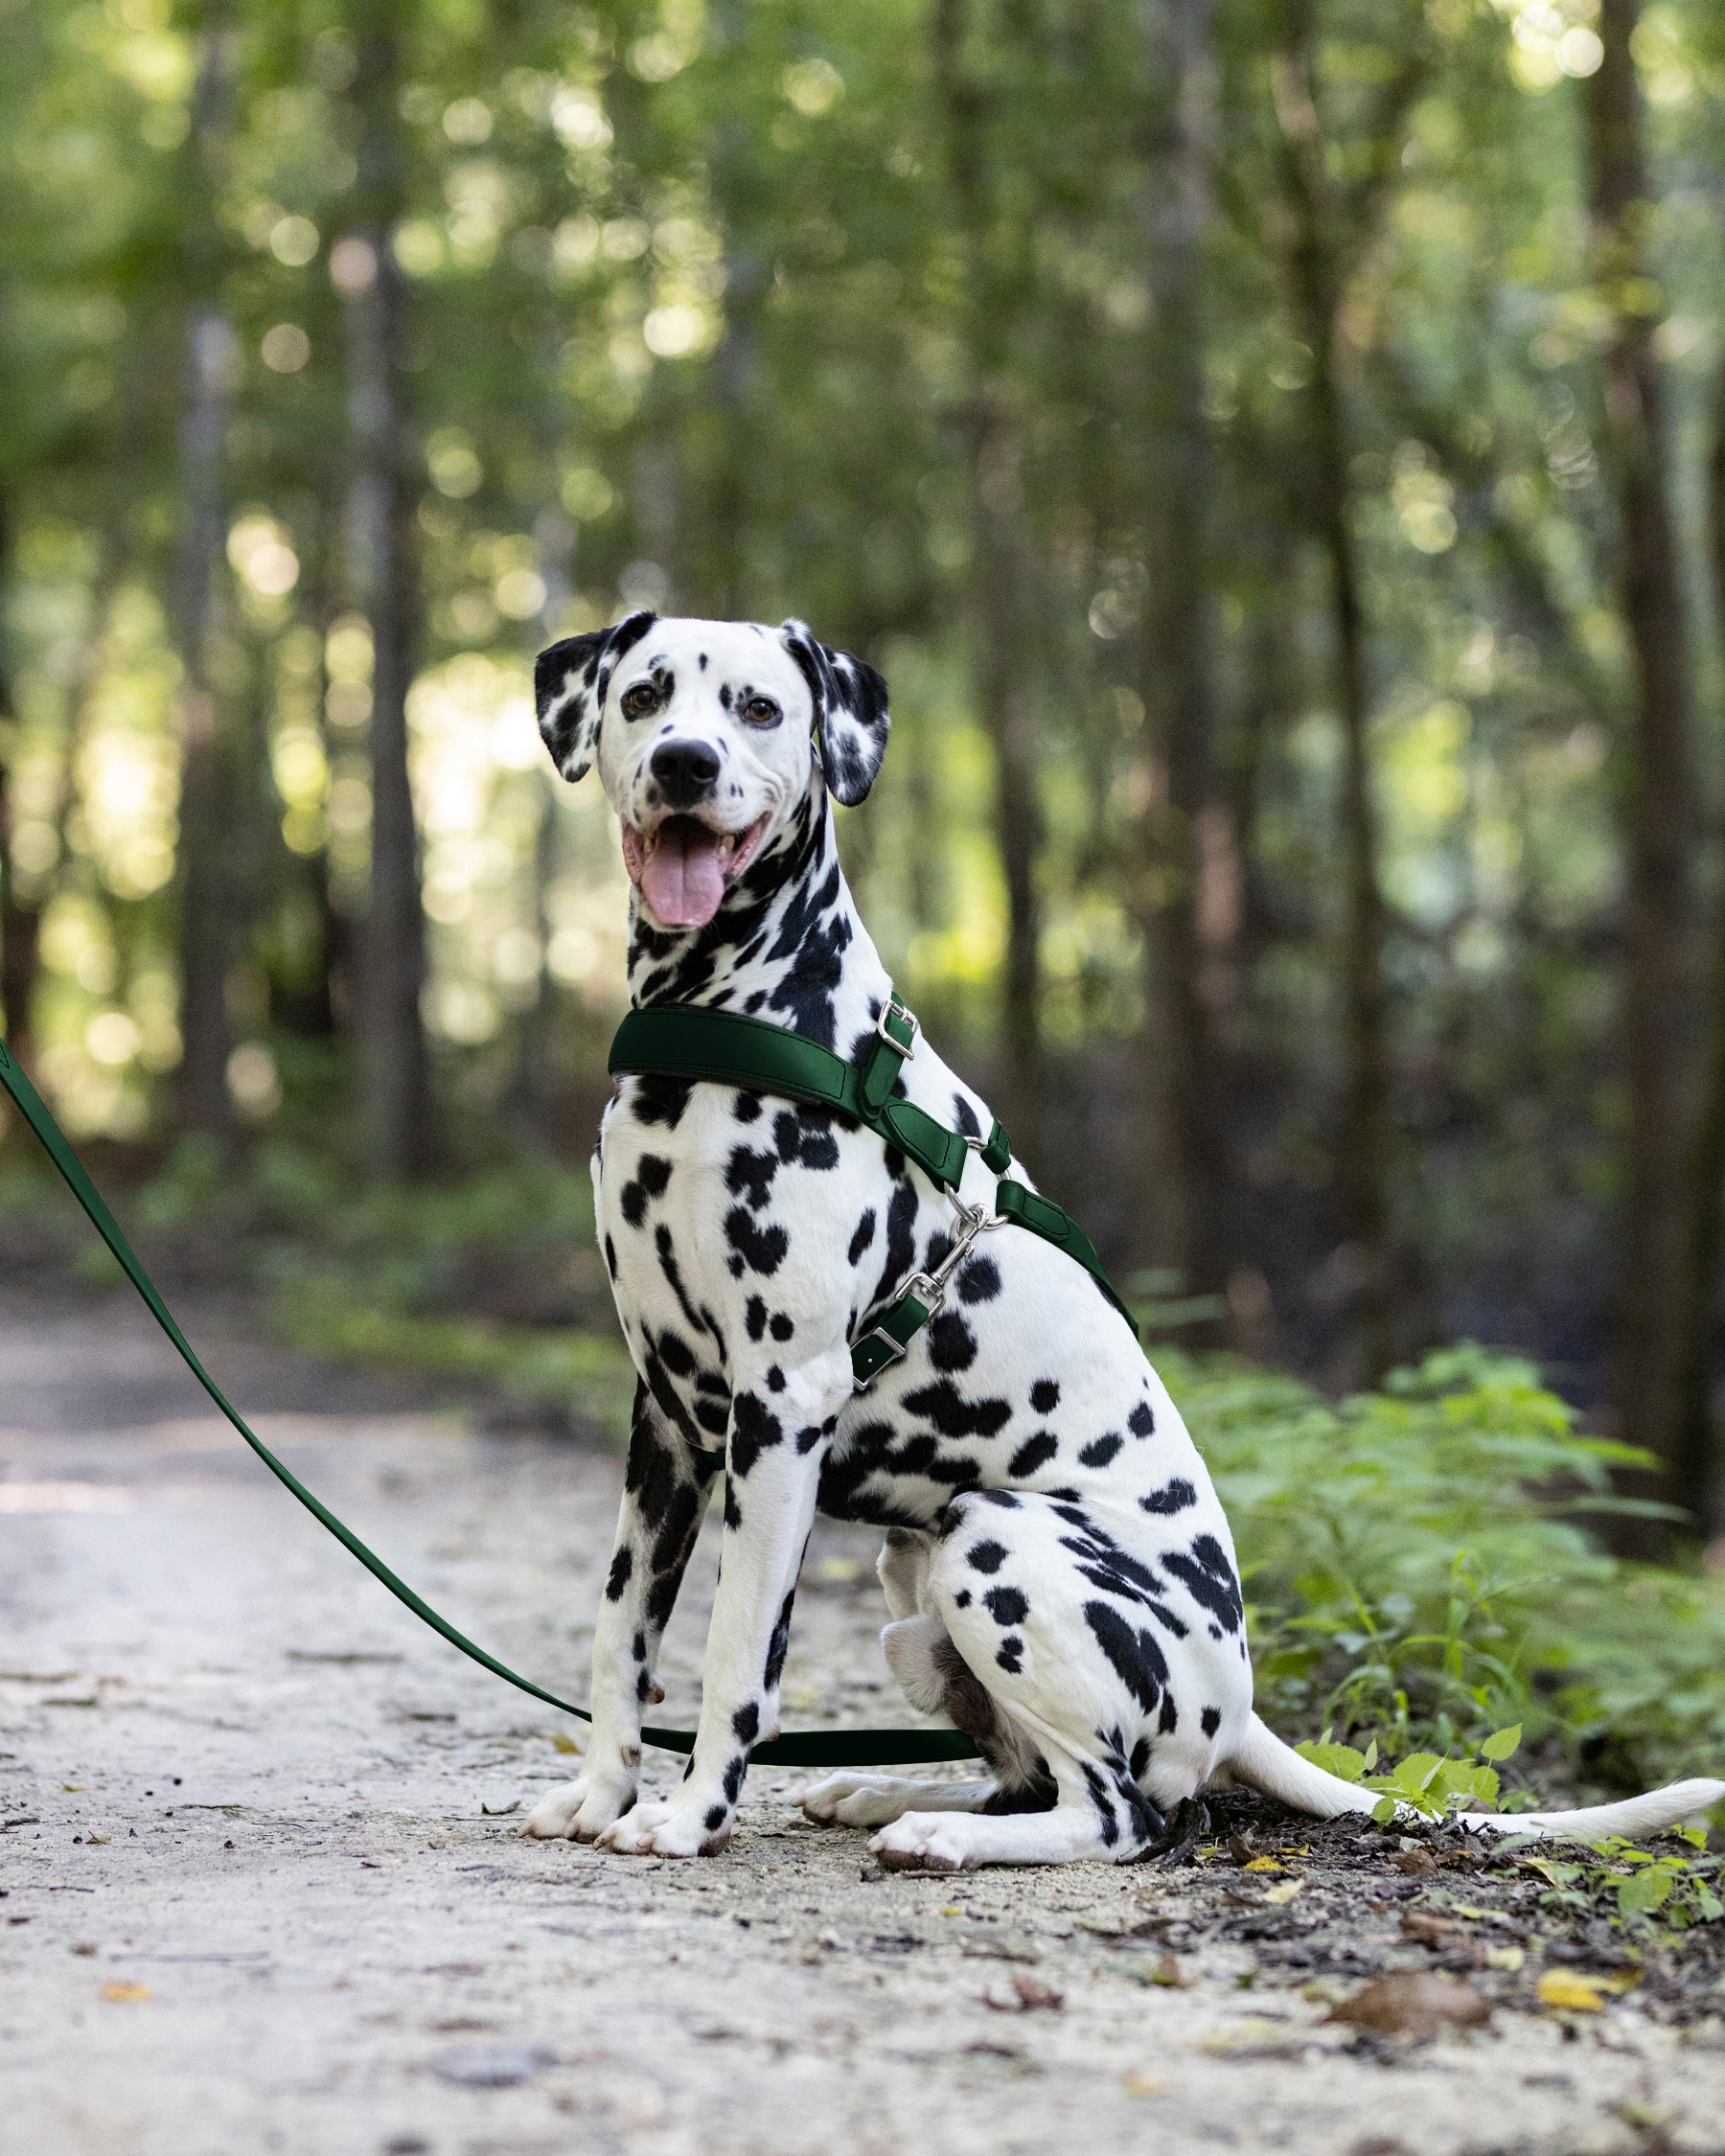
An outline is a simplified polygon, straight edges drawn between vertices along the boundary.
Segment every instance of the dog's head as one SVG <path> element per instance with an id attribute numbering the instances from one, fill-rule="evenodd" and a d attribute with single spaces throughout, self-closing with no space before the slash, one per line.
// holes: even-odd
<path id="1" fill-rule="evenodd" d="M 886 682 L 872 667 L 819 643 L 797 620 L 780 627 L 659 618 L 642 610 L 606 630 L 562 640 L 540 654 L 535 670 L 539 727 L 560 773 L 573 783 L 597 761 L 603 786 L 621 821 L 625 865 L 648 910 L 663 928 L 702 928 L 756 859 L 770 857 L 802 803 L 823 783 L 840 804 L 855 805 L 868 793 L 884 753 L 889 725 Z"/>

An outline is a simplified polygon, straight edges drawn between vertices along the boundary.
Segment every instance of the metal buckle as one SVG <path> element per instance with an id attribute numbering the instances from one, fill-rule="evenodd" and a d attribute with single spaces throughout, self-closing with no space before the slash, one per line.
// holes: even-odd
<path id="1" fill-rule="evenodd" d="M 892 993 L 888 998 L 879 1016 L 875 1029 L 883 1041 L 906 1062 L 912 1061 L 915 1055 L 920 1032 L 920 1021 Z M 887 1019 L 893 1015 L 909 1025 L 911 1038 L 908 1046 L 895 1040 L 887 1030 Z"/>

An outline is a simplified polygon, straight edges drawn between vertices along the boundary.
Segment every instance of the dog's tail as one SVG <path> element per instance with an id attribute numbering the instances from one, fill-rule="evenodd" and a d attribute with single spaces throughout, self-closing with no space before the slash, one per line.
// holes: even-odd
<path id="1" fill-rule="evenodd" d="M 1470 1829 L 1587 1841 L 1612 1836 L 1637 1839 L 1675 1824 L 1725 1799 L 1725 1782 L 1697 1777 L 1616 1803 L 1551 1813 L 1460 1815 Z M 1227 1764 L 1235 1778 L 1257 1791 L 1321 1819 L 1372 1811 L 1382 1796 L 1323 1771 L 1281 1741 L 1254 1713 L 1243 1743 Z M 1403 1807 L 1404 1816 L 1413 1819 L 1412 1807 Z"/>

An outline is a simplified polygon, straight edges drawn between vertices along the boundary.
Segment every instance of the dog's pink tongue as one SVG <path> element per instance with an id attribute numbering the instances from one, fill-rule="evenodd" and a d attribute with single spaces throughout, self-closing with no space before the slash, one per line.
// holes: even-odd
<path id="1" fill-rule="evenodd" d="M 644 863 L 639 887 L 654 915 L 667 927 L 702 927 L 710 921 L 718 910 L 724 889 L 716 836 L 692 818 L 678 816 L 661 827 L 656 847 Z"/>

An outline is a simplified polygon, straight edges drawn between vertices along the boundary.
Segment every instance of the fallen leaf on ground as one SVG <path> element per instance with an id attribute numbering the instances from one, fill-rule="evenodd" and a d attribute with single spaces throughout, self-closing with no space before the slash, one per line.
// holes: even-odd
<path id="1" fill-rule="evenodd" d="M 995 2009 L 1009 2011 L 1058 2010 L 1064 2007 L 1064 1994 L 1033 1976 L 1024 1972 L 1015 1972 L 1011 1979 L 1011 1996 L 1002 1996 L 991 1990 L 982 1994 L 982 2003 Z"/>
<path id="2" fill-rule="evenodd" d="M 1141 2072 L 1130 2072 L 1122 2076 L 1122 2088 L 1131 2097 L 1149 2097 L 1165 2092 L 1171 2085 L 1166 2076 Z"/>
<path id="3" fill-rule="evenodd" d="M 1241 2057 L 1297 2056 L 1313 2039 L 1311 2031 L 1289 2023 L 1252 2015 L 1225 2029 L 1211 2030 L 1203 2040 L 1202 2049 L 1210 2055 Z"/>
<path id="4" fill-rule="evenodd" d="M 578 1743 L 565 1732 L 560 1731 L 552 1733 L 551 1741 L 555 1750 L 564 1755 L 578 1755 L 580 1751 Z"/>
<path id="5" fill-rule="evenodd" d="M 1526 1950 L 1518 1946 L 1505 1946 L 1489 1949 L 1485 1954 L 1485 1963 L 1488 1967 L 1512 1973 L 1520 1970 L 1526 1961 Z"/>
<path id="6" fill-rule="evenodd" d="M 1465 1927 L 1449 1917 L 1419 1911 L 1409 1911 L 1403 1914 L 1400 1927 L 1404 1937 L 1418 1942 L 1436 1947 L 1450 1946 L 1466 1942 L 1469 1937 Z"/>
<path id="7" fill-rule="evenodd" d="M 1268 1905 L 1287 1905 L 1300 1892 L 1303 1883 L 1300 1878 L 1293 1878 L 1270 1889 L 1263 1898 Z"/>
<path id="8" fill-rule="evenodd" d="M 94 1846 L 107 1846 L 111 1841 L 111 1835 L 104 1832 L 96 1831 L 88 1834 L 85 1838 L 87 1843 Z"/>
<path id="9" fill-rule="evenodd" d="M 520 1800 L 518 1798 L 506 1803 L 494 1807 L 482 1800 L 481 1808 L 481 1815 L 485 1817 L 502 1817 L 510 1815 L 518 1809 Z"/>
<path id="10" fill-rule="evenodd" d="M 149 1986 L 116 1981 L 105 1984 L 102 1988 L 100 1996 L 105 2003 L 138 2003 L 149 2000 L 152 1995 Z"/>
<path id="11" fill-rule="evenodd" d="M 1437 1857 L 1427 1848 L 1414 1848 L 1397 1851 L 1391 1859 L 1392 1865 L 1404 1873 L 1414 1877 L 1434 1875 L 1438 1869 Z"/>
<path id="12" fill-rule="evenodd" d="M 1251 1872 L 1269 1872 L 1274 1873 L 1282 1871 L 1285 1868 L 1274 1858 L 1267 1855 L 1260 1855 L 1251 1858 L 1242 1868 Z"/>
<path id="13" fill-rule="evenodd" d="M 1432 1971 L 1400 1970 L 1368 1983 L 1346 2003 L 1333 2009 L 1328 2019 L 1384 2033 L 1400 2033 L 1428 2037 L 1458 2029 L 1481 2026 L 1490 2019 L 1490 2005 L 1460 1979 Z"/>
<path id="14" fill-rule="evenodd" d="M 1606 1996 L 1623 1987 L 1607 1977 L 1565 1968 L 1552 1968 L 1542 1974 L 1537 1984 L 1538 1995 L 1544 2004 L 1554 2008 L 1584 2012 L 1601 2012 Z"/>

